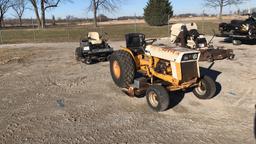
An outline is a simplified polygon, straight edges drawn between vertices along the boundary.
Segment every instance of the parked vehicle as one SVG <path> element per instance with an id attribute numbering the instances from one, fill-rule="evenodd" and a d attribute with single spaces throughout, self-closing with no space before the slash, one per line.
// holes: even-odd
<path id="1" fill-rule="evenodd" d="M 80 47 L 76 48 L 75 53 L 76 60 L 81 61 L 87 64 L 92 64 L 93 61 L 104 61 L 108 60 L 108 57 L 113 53 L 113 49 L 107 42 L 106 34 L 100 36 L 98 32 L 89 32 L 86 39 L 83 39 L 80 43 Z"/>

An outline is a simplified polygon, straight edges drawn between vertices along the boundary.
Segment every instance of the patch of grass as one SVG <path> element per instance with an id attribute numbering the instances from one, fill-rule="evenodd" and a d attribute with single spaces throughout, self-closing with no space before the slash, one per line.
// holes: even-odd
<path id="1" fill-rule="evenodd" d="M 1 48 L 0 51 L 0 65 L 3 64 L 4 64 L 15 61 L 17 62 L 21 62 L 36 54 L 31 50 L 33 49 L 15 49 L 17 48 L 13 49 Z"/>
<path id="2" fill-rule="evenodd" d="M 208 35 L 214 35 L 214 33 L 219 33 L 218 29 L 219 23 L 208 21 L 204 22 L 198 21 L 196 22 L 198 26 L 198 31 L 199 29 L 200 33 Z"/>
<path id="3" fill-rule="evenodd" d="M 79 42 L 80 39 L 84 38 L 86 34 L 90 31 L 107 32 L 109 36 L 110 40 L 116 41 L 119 40 L 124 40 L 124 36 L 126 33 L 137 32 L 144 33 L 148 38 L 152 38 L 167 37 L 168 35 L 168 26 L 164 26 L 158 27 L 149 26 L 146 24 L 137 24 L 136 26 L 133 24 L 125 24 L 121 25 L 105 25 L 96 29 L 92 26 L 84 26 L 64 28 L 64 27 L 51 28 L 43 29 L 44 30 L 38 29 L 35 30 L 31 29 L 19 29 L 5 30 L 1 31 L 1 36 L 0 43 L 4 44 L 17 43 L 40 42 Z M 217 33 L 218 25 L 219 24 L 209 21 L 203 23 L 199 21 L 196 22 L 201 33 L 213 35 L 212 29 L 214 29 Z"/>

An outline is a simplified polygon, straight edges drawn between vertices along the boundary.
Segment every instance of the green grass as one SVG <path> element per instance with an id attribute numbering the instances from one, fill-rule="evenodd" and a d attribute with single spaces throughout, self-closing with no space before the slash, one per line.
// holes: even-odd
<path id="1" fill-rule="evenodd" d="M 4 44 L 17 43 L 38 42 L 36 43 L 45 42 L 78 42 L 81 38 L 85 37 L 86 33 L 90 31 L 107 32 L 109 36 L 110 40 L 116 41 L 119 40 L 124 40 L 124 35 L 127 33 L 134 32 L 138 32 L 143 33 L 148 37 L 152 38 L 167 37 L 168 35 L 168 26 L 164 26 L 158 27 L 149 26 L 146 24 L 137 24 L 136 27 L 136 31 L 135 29 L 135 25 L 133 24 L 125 24 L 123 25 L 108 25 L 97 28 L 90 26 L 73 27 L 67 28 L 60 27 L 43 29 L 43 30 L 38 29 L 32 30 L 34 29 L 18 29 L 6 30 L 2 30 L 1 33 L 2 38 L 0 39 L 0 43 Z M 217 30 L 217 23 L 211 22 L 207 22 L 203 23 L 201 22 L 197 22 L 200 31 L 206 34 L 208 34 L 212 35 L 213 34 L 212 29 Z"/>

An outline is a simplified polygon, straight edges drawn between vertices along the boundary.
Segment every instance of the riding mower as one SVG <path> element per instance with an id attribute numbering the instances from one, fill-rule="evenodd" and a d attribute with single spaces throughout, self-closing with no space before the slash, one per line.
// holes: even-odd
<path id="1" fill-rule="evenodd" d="M 226 59 L 233 60 L 235 56 L 232 49 L 225 49 L 222 47 L 215 47 L 211 44 L 214 37 L 212 38 L 210 42 L 207 42 L 206 38 L 201 34 L 198 31 L 197 25 L 194 23 L 192 23 L 186 24 L 179 23 L 177 24 L 172 25 L 171 31 L 171 35 L 170 39 L 171 43 L 176 44 L 182 47 L 186 47 L 192 49 L 197 50 L 201 52 L 200 61 L 206 61 L 213 62 L 213 61 Z"/>
<path id="2" fill-rule="evenodd" d="M 158 112 L 168 110 L 170 103 L 170 95 L 171 95 L 180 90 L 187 91 L 185 90 L 191 89 L 196 96 L 201 99 L 210 99 L 215 95 L 216 89 L 215 81 L 207 75 L 201 77 L 198 62 L 200 55 L 199 51 L 178 47 L 169 47 L 161 45 L 154 45 L 155 39 L 145 40 L 145 35 L 140 33 L 131 33 L 126 35 L 126 47 L 113 53 L 110 58 L 110 70 L 112 78 L 115 84 L 128 94 L 130 96 L 143 96 L 146 94 L 147 103 L 153 110 Z"/>
<path id="3" fill-rule="evenodd" d="M 234 45 L 238 45 L 242 43 L 242 40 L 256 40 L 256 13 L 252 13 L 254 14 L 248 14 L 249 18 L 248 18 L 245 20 L 233 20 L 229 23 L 220 23 L 219 26 L 219 30 L 221 34 L 221 36 L 227 36 L 231 38 L 232 38 L 233 42 Z"/>
<path id="4" fill-rule="evenodd" d="M 113 48 L 111 48 L 107 42 L 106 33 L 100 36 L 98 32 L 89 32 L 86 39 L 83 39 L 80 43 L 80 47 L 76 48 L 75 52 L 75 56 L 77 61 L 81 61 L 87 64 L 91 64 L 94 61 L 104 61 L 108 60 L 109 56 L 113 53 Z"/>

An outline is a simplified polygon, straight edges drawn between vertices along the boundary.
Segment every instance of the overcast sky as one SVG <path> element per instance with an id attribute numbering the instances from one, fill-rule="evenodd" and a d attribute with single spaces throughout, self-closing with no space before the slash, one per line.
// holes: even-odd
<path id="1" fill-rule="evenodd" d="M 67 2 L 60 4 L 61 5 L 57 8 L 53 9 L 47 11 L 47 18 L 51 18 L 53 14 L 57 18 L 59 17 L 64 18 L 68 15 L 70 15 L 81 18 L 85 18 L 92 17 L 92 13 L 88 11 L 89 1 L 91 0 L 73 0 L 73 3 L 67 3 Z M 172 4 L 174 9 L 174 14 L 189 13 L 195 13 L 199 14 L 203 12 L 204 9 L 206 13 L 211 14 L 217 14 L 218 10 L 212 8 L 208 8 L 203 6 L 203 0 L 172 0 Z M 107 13 L 103 11 L 98 12 L 102 13 L 110 17 L 115 18 L 121 16 L 131 16 L 136 14 L 138 16 L 142 16 L 143 14 L 143 9 L 145 6 L 148 0 L 123 0 L 123 2 L 119 5 L 119 9 L 115 10 L 117 11 L 112 13 Z M 256 0 L 249 0 L 251 1 L 242 5 L 229 7 L 229 6 L 225 8 L 224 13 L 229 13 L 230 11 L 234 11 L 239 9 L 246 9 L 250 7 L 256 6 Z M 24 17 L 29 18 L 35 18 L 33 10 L 27 10 L 25 13 Z M 9 12 L 6 17 L 13 17 L 14 13 L 13 11 L 9 11 Z"/>

